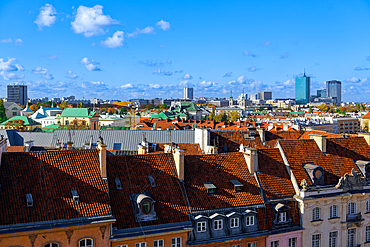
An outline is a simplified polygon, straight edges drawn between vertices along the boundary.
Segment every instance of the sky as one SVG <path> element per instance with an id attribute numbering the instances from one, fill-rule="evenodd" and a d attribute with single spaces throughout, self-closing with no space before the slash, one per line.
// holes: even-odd
<path id="1" fill-rule="evenodd" d="M 75 96 L 87 99 L 95 98 L 125 100 L 136 98 L 183 98 L 183 87 L 194 87 L 194 97 L 229 97 L 231 89 L 235 98 L 244 91 L 247 95 L 263 91 L 273 91 L 273 98 L 295 98 L 294 78 L 303 75 L 304 69 L 311 78 L 311 94 L 316 94 L 316 90 L 324 88 L 326 80 L 340 80 L 342 84 L 342 101 L 369 102 L 370 84 L 370 1 L 355 0 L 351 1 L 303 1 L 299 0 L 289 1 L 217 1 L 165 1 L 122 0 L 118 1 L 47 1 L 1 0 L 0 8 L 0 97 L 6 97 L 6 85 L 15 83 L 28 85 L 28 98 Z"/>

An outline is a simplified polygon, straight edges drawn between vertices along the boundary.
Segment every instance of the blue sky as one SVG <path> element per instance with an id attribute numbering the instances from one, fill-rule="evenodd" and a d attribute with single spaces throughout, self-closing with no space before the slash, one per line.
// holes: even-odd
<path id="1" fill-rule="evenodd" d="M 174 98 L 183 97 L 183 86 L 193 86 L 195 96 L 218 97 L 228 97 L 231 89 L 236 97 L 244 89 L 249 94 L 261 91 L 273 91 L 273 98 L 294 97 L 294 77 L 303 74 L 304 67 L 308 75 L 312 76 L 311 89 L 312 94 L 325 86 L 325 80 L 342 80 L 342 100 L 347 101 L 358 101 L 369 102 L 370 34 L 370 1 L 246 1 L 117 1 L 47 1 L 1 0 L 0 8 L 0 97 L 6 97 L 6 85 L 10 83 L 23 83 L 28 85 L 29 97 L 59 97 L 73 95 L 77 97 L 127 100 L 131 98 Z"/>

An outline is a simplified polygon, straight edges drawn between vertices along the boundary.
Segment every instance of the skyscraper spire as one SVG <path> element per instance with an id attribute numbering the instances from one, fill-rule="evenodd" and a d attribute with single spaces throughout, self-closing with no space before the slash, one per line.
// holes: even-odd
<path id="1" fill-rule="evenodd" d="M 305 71 L 305 67 L 304 70 L 304 77 L 306 77 Z"/>

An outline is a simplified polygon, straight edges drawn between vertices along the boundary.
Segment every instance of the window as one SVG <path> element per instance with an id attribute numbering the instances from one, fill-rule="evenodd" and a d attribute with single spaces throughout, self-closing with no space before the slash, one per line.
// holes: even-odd
<path id="1" fill-rule="evenodd" d="M 55 243 L 49 243 L 45 245 L 43 246 L 45 247 L 59 247 L 59 244 Z"/>
<path id="2" fill-rule="evenodd" d="M 155 240 L 154 243 L 154 247 L 164 247 L 164 240 Z"/>
<path id="3" fill-rule="evenodd" d="M 239 218 L 231 218 L 230 225 L 231 228 L 234 228 L 239 227 Z"/>
<path id="4" fill-rule="evenodd" d="M 242 246 L 238 244 L 239 245 L 234 245 L 231 247 L 242 247 Z M 248 247 L 249 247 L 249 246 L 248 245 Z"/>
<path id="5" fill-rule="evenodd" d="M 313 209 L 313 214 L 312 218 L 313 222 L 315 220 L 320 220 L 320 209 L 321 208 L 317 207 Z"/>
<path id="6" fill-rule="evenodd" d="M 366 242 L 370 242 L 370 226 L 366 226 Z"/>
<path id="7" fill-rule="evenodd" d="M 128 245 L 117 245 L 119 246 L 115 246 L 118 247 L 128 247 Z"/>
<path id="8" fill-rule="evenodd" d="M 287 213 L 285 212 L 281 212 L 280 211 L 279 216 L 278 222 L 285 222 L 287 219 Z"/>
<path id="9" fill-rule="evenodd" d="M 289 238 L 289 247 L 296 247 L 297 245 L 297 238 Z"/>
<path id="10" fill-rule="evenodd" d="M 337 206 L 336 205 L 332 205 L 330 208 L 330 218 L 334 218 L 337 217 Z"/>
<path id="11" fill-rule="evenodd" d="M 214 223 L 214 230 L 218 230 L 222 229 L 223 223 L 222 225 L 222 220 L 215 220 Z"/>
<path id="12" fill-rule="evenodd" d="M 253 243 L 248 243 L 248 247 L 257 247 L 257 243 L 255 242 Z"/>
<path id="13" fill-rule="evenodd" d="M 348 229 L 348 245 L 346 246 L 350 247 L 354 247 L 355 245 L 355 230 L 353 227 L 352 229 Z"/>
<path id="14" fill-rule="evenodd" d="M 121 143 L 114 143 L 113 146 L 113 150 L 121 150 Z"/>
<path id="15" fill-rule="evenodd" d="M 13 116 L 17 116 L 17 112 L 13 112 Z"/>
<path id="16" fill-rule="evenodd" d="M 254 216 L 247 216 L 246 219 L 246 225 L 249 226 L 254 225 Z"/>
<path id="17" fill-rule="evenodd" d="M 355 211 L 356 207 L 356 204 L 354 203 L 349 203 L 348 206 L 348 214 L 355 214 L 356 213 L 356 209 Z"/>
<path id="18" fill-rule="evenodd" d="M 370 214 L 370 201 L 367 201 L 366 204 L 366 213 L 368 213 L 369 212 Z"/>
<path id="19" fill-rule="evenodd" d="M 93 240 L 88 238 L 87 239 L 83 239 L 79 241 L 79 247 L 93 247 Z"/>
<path id="20" fill-rule="evenodd" d="M 149 201 L 144 201 L 143 204 L 143 209 L 142 207 L 143 211 L 144 214 L 149 214 L 150 212 L 150 210 L 151 206 Z"/>
<path id="21" fill-rule="evenodd" d="M 271 247 L 279 247 L 279 241 L 272 241 L 271 243 Z"/>
<path id="22" fill-rule="evenodd" d="M 330 232 L 329 235 L 329 247 L 337 247 L 337 240 L 338 232 L 336 231 L 334 232 Z"/>
<path id="23" fill-rule="evenodd" d="M 317 235 L 312 235 L 312 247 L 320 247 L 321 245 L 320 246 L 321 242 L 321 234 L 315 234 Z"/>
<path id="24" fill-rule="evenodd" d="M 179 238 L 172 238 L 172 243 L 171 247 L 181 247 L 182 246 L 181 241 L 181 237 L 177 237 Z"/>
<path id="25" fill-rule="evenodd" d="M 141 242 L 143 243 L 135 243 L 135 247 L 146 247 L 146 242 Z"/>
<path id="26" fill-rule="evenodd" d="M 200 232 L 205 232 L 206 230 L 206 221 L 201 221 L 203 222 L 198 222 L 197 225 L 197 231 Z"/>

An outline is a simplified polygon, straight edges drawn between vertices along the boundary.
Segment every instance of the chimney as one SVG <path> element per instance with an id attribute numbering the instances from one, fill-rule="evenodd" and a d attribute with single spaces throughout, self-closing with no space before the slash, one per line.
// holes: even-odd
<path id="1" fill-rule="evenodd" d="M 240 152 L 242 152 L 246 161 L 250 174 L 255 174 L 253 173 L 259 172 L 258 161 L 258 150 L 253 148 L 247 147 L 243 147 L 241 144 L 240 148 Z"/>
<path id="2" fill-rule="evenodd" d="M 67 144 L 67 150 L 72 150 L 73 148 L 73 142 L 72 141 L 68 141 Z"/>
<path id="3" fill-rule="evenodd" d="M 310 138 L 311 139 L 315 140 L 316 143 L 320 149 L 323 153 L 326 153 L 326 139 L 327 135 L 315 134 L 309 134 Z"/>
<path id="4" fill-rule="evenodd" d="M 207 153 L 205 154 L 217 154 L 218 152 L 218 148 L 214 146 L 207 146 Z"/>
<path id="5" fill-rule="evenodd" d="M 32 148 L 34 143 L 32 142 L 34 141 L 30 140 L 25 142 L 24 143 L 26 148 L 25 149 L 26 152 L 29 152 L 31 148 Z"/>
<path id="6" fill-rule="evenodd" d="M 102 139 L 96 144 L 98 144 L 99 158 L 100 165 L 101 177 L 104 179 L 108 178 L 107 177 L 107 171 L 106 164 L 107 156 L 106 147 L 108 147 L 104 144 Z"/>
<path id="7" fill-rule="evenodd" d="M 257 128 L 257 130 L 259 134 L 261 141 L 263 144 L 264 146 L 265 142 L 265 132 L 264 128 Z"/>
<path id="8" fill-rule="evenodd" d="M 138 146 L 138 154 L 147 154 L 148 152 L 147 151 L 147 147 L 144 146 L 140 144 Z"/>
<path id="9" fill-rule="evenodd" d="M 358 133 L 359 138 L 360 136 L 361 138 L 362 136 L 370 147 L 370 133 Z"/>
<path id="10" fill-rule="evenodd" d="M 176 168 L 179 180 L 184 180 L 184 151 L 177 148 L 174 148 L 172 154 L 173 152 L 174 161 L 175 159 Z"/>

